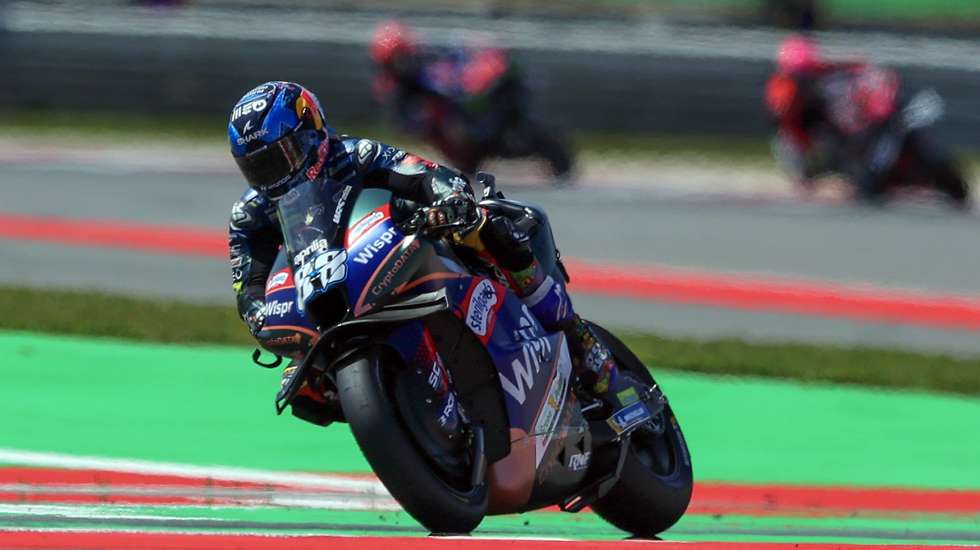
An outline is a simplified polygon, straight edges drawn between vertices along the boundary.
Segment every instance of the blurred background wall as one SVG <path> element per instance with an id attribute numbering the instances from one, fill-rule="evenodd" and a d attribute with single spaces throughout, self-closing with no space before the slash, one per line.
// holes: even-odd
<path id="1" fill-rule="evenodd" d="M 0 111 L 100 111 L 194 115 L 220 121 L 243 90 L 271 78 L 298 80 L 318 92 L 334 125 L 378 125 L 385 120 L 370 96 L 371 68 L 366 49 L 376 23 L 395 15 L 412 25 L 426 44 L 456 44 L 487 39 L 511 48 L 529 73 L 539 111 L 545 119 L 578 131 L 678 133 L 763 136 L 771 130 L 760 96 L 778 41 L 790 28 L 813 28 L 830 55 L 862 56 L 899 69 L 909 90 L 933 87 L 947 100 L 946 138 L 959 147 L 974 148 L 980 139 L 980 113 L 973 100 L 980 95 L 980 45 L 971 36 L 980 26 L 980 1 L 704 0 L 693 2 L 663 0 L 463 1 L 414 0 L 410 2 L 207 0 L 140 2 L 96 0 L 85 2 L 8 1 L 3 5 L 0 68 L 8 85 L 0 87 Z"/>

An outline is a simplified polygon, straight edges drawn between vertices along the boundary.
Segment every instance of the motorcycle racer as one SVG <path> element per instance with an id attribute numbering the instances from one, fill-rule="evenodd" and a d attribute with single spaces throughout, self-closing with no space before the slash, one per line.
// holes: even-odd
<path id="1" fill-rule="evenodd" d="M 328 177 L 350 187 L 381 188 L 393 192 L 393 208 L 406 216 L 421 211 L 425 227 L 436 228 L 478 215 L 488 216 L 475 239 L 498 265 L 506 281 L 548 331 L 562 330 L 567 335 L 574 368 L 585 388 L 615 410 L 636 401 L 631 380 L 619 374 L 610 350 L 586 323 L 574 312 L 561 273 L 545 273 L 530 247 L 528 235 L 520 232 L 509 218 L 478 211 L 471 186 L 463 174 L 380 142 L 337 134 L 325 124 L 323 111 L 313 93 L 296 83 L 277 81 L 264 83 L 245 94 L 233 108 L 228 127 L 231 152 L 249 187 L 233 206 L 229 228 L 229 253 L 239 314 L 258 343 L 276 354 L 299 358 L 310 339 L 291 326 L 266 326 L 266 286 L 283 239 L 276 213 L 276 201 L 304 180 Z"/>
<path id="2" fill-rule="evenodd" d="M 542 156 L 549 162 L 554 177 L 562 181 L 569 176 L 572 161 L 564 145 L 535 124 L 529 123 L 527 113 L 528 91 L 522 75 L 506 51 L 495 47 L 424 48 L 419 45 L 411 29 L 396 20 L 380 24 L 374 34 L 370 48 L 370 56 L 378 70 L 373 87 L 374 98 L 380 103 L 392 105 L 400 125 L 405 131 L 422 137 L 436 146 L 456 167 L 469 174 L 474 173 L 484 159 L 494 156 L 513 157 Z"/>
<path id="3" fill-rule="evenodd" d="M 830 62 L 823 57 L 817 43 L 811 38 L 797 34 L 786 38 L 779 46 L 776 62 L 777 68 L 766 84 L 765 98 L 768 109 L 778 122 L 778 132 L 775 144 L 776 155 L 784 169 L 798 182 L 808 187 L 813 178 L 840 166 L 856 187 L 859 199 L 873 202 L 880 199 L 888 173 L 897 159 L 903 137 L 889 125 L 898 108 L 899 80 L 896 72 L 861 61 Z"/>

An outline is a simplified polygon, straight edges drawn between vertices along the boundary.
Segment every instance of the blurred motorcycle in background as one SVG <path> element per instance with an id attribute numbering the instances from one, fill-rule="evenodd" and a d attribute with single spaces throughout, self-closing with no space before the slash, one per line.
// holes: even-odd
<path id="1" fill-rule="evenodd" d="M 400 22 L 388 21 L 377 28 L 371 46 L 371 57 L 377 69 L 373 93 L 377 102 L 392 107 L 402 130 L 420 137 L 436 147 L 450 164 L 472 175 L 488 160 L 494 158 L 532 158 L 543 162 L 548 176 L 556 186 L 571 183 L 574 155 L 567 139 L 542 123 L 530 113 L 530 96 L 524 74 L 505 50 L 496 47 L 438 49 L 421 47 L 415 40 L 413 32 Z"/>
<path id="2" fill-rule="evenodd" d="M 944 101 L 934 89 L 922 90 L 904 99 L 899 77 L 895 71 L 858 61 L 829 63 L 821 59 L 813 42 L 805 37 L 795 36 L 786 40 L 780 48 L 777 71 L 766 83 L 765 97 L 767 108 L 778 124 L 778 132 L 773 144 L 774 154 L 785 172 L 806 191 L 812 191 L 818 178 L 828 175 L 838 175 L 851 186 L 858 200 L 877 204 L 907 189 L 929 189 L 943 193 L 957 208 L 967 208 L 971 202 L 969 185 L 949 152 L 936 141 L 934 127 L 944 114 Z"/>

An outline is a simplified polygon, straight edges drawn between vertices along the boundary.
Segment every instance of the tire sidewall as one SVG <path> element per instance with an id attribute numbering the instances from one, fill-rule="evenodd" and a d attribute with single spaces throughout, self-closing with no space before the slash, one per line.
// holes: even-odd
<path id="1" fill-rule="evenodd" d="M 659 476 L 646 467 L 631 448 L 625 460 L 620 480 L 609 493 L 593 505 L 594 511 L 615 526 L 641 537 L 651 537 L 671 527 L 682 517 L 690 502 L 693 486 L 693 473 L 689 450 L 679 424 L 669 404 L 665 410 L 666 430 L 677 460 L 675 469 L 671 476 Z M 593 325 L 613 352 L 619 367 L 639 377 L 649 383 L 656 383 L 644 364 L 616 337 L 600 327 Z"/>
<path id="2" fill-rule="evenodd" d="M 408 513 L 430 531 L 440 533 L 466 533 L 474 529 L 486 514 L 488 499 L 486 485 L 464 494 L 452 488 L 438 476 L 406 428 L 385 388 L 385 354 L 376 349 L 354 357 L 337 371 L 337 382 L 343 411 L 361 451 L 383 484 Z"/>

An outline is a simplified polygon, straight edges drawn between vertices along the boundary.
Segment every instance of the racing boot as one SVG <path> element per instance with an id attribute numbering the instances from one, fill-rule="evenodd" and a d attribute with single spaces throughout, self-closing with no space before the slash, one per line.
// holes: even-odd
<path id="1" fill-rule="evenodd" d="M 642 383 L 620 372 L 612 352 L 592 325 L 574 313 L 571 321 L 565 329 L 574 368 L 583 386 L 587 391 L 601 400 L 613 411 L 627 407 L 640 400 L 647 390 Z"/>
<path id="2" fill-rule="evenodd" d="M 606 419 L 606 425 L 612 430 L 603 438 L 596 432 L 596 436 L 609 441 L 615 441 L 652 420 L 654 415 L 651 409 L 651 397 L 660 394 L 650 392 L 651 388 L 632 374 L 619 369 L 611 350 L 596 331 L 595 327 L 574 313 L 571 320 L 565 331 L 567 336 L 574 369 L 583 388 L 602 403 L 602 417 Z"/>

